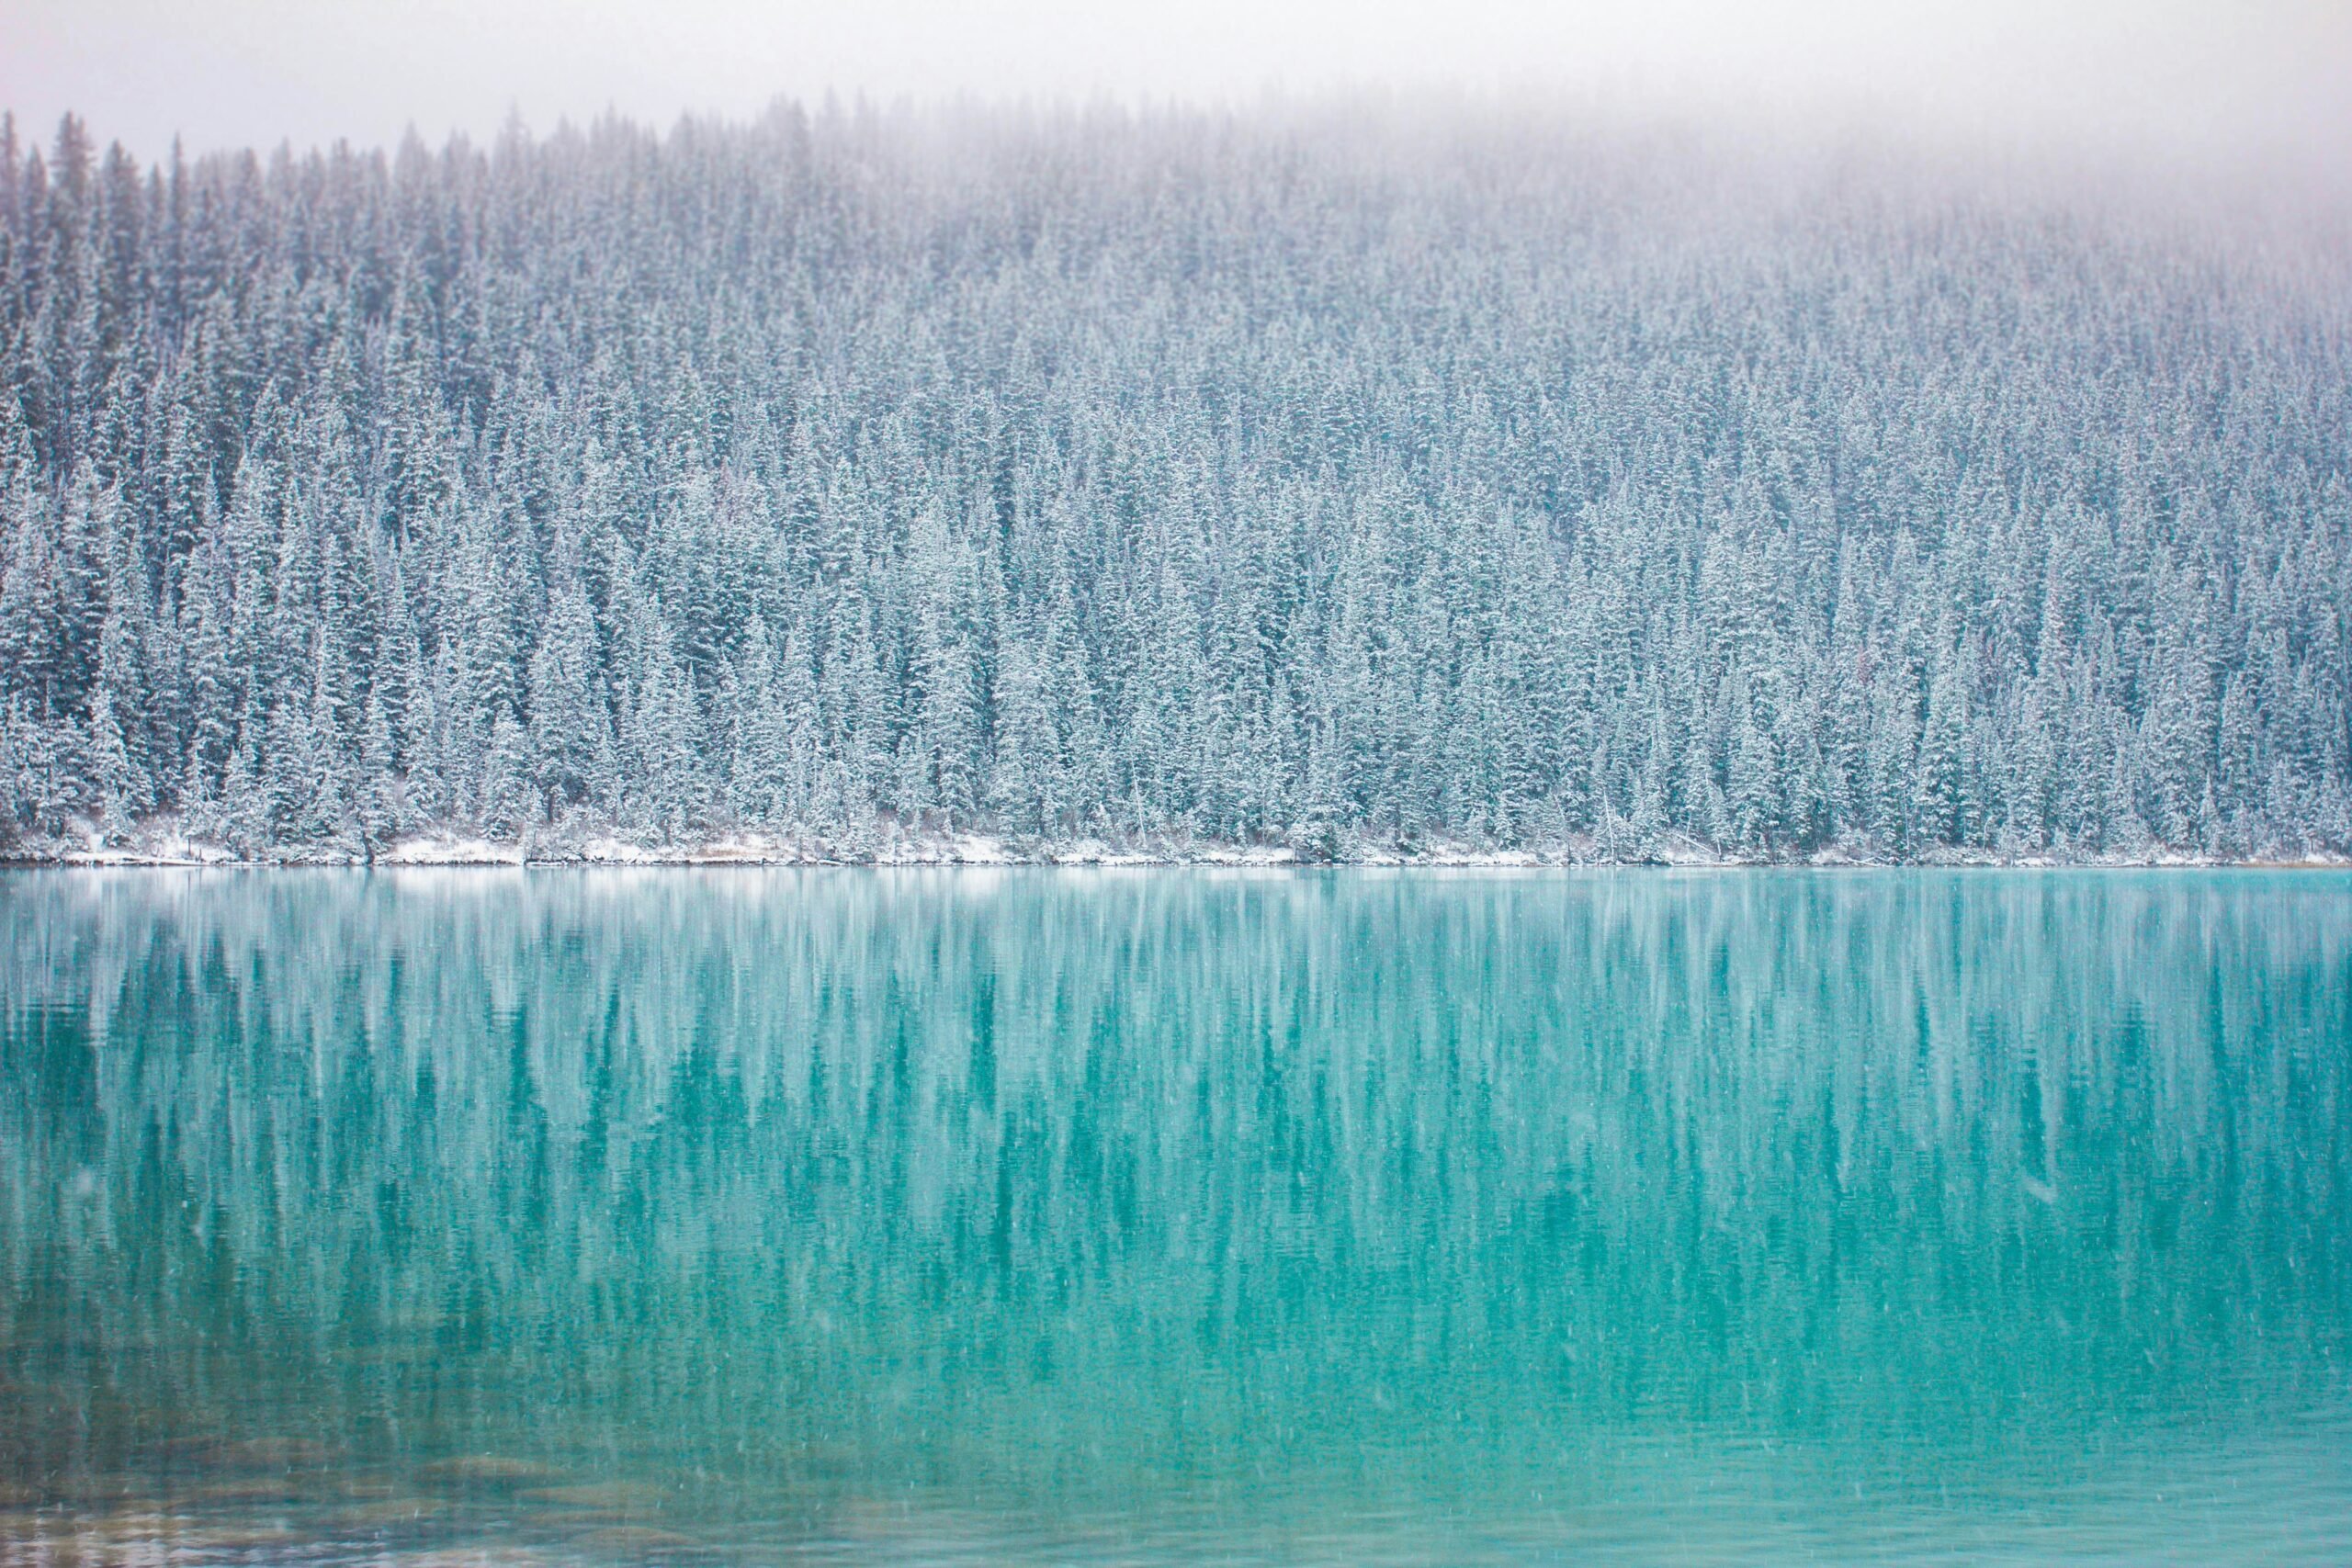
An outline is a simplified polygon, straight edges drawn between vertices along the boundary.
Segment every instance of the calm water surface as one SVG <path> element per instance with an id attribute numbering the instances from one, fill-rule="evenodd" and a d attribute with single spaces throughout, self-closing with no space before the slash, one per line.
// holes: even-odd
<path id="1" fill-rule="evenodd" d="M 0 876 L 0 1562 L 2352 1562 L 2352 876 L 2320 874 L 726 873 L 22 874 Z"/>

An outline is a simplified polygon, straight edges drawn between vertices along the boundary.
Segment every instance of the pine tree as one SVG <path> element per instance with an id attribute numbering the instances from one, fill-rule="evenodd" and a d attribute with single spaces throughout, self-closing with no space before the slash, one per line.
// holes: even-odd
<path id="1" fill-rule="evenodd" d="M 608 696 L 602 669 L 594 615 L 567 548 L 558 548 L 557 580 L 550 590 L 546 619 L 528 667 L 528 761 L 523 772 L 537 791 L 538 804 L 533 815 L 557 818 L 582 804 L 607 806 L 613 739 Z"/>

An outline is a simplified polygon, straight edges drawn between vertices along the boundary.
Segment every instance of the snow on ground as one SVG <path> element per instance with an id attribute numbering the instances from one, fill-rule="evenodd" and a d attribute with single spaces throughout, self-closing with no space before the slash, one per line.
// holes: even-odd
<path id="1" fill-rule="evenodd" d="M 397 840 L 377 851 L 372 863 L 380 865 L 520 865 L 526 859 L 520 844 L 503 844 L 483 839 L 440 836 L 424 836 Z"/>
<path id="2" fill-rule="evenodd" d="M 88 866 L 224 866 L 263 864 L 370 864 L 380 867 L 566 865 L 630 867 L 752 865 L 1003 866 L 1026 865 L 1278 868 L 1326 863 L 1387 867 L 1530 868 L 1634 863 L 1693 869 L 1746 865 L 1883 866 L 1896 863 L 1870 843 L 1832 842 L 1800 859 L 1730 854 L 1686 836 L 1669 835 L 1653 843 L 1645 855 L 1611 854 L 1589 834 L 1532 848 L 1502 848 L 1469 840 L 1323 837 L 1312 858 L 1289 842 L 1239 844 L 1180 835 L 1036 840 L 879 822 L 833 840 L 811 834 L 738 830 L 706 839 L 637 838 L 611 829 L 537 830 L 517 842 L 460 833 L 420 833 L 377 846 L 371 856 L 358 844 L 294 846 L 261 856 L 243 856 L 218 843 L 189 837 L 175 818 L 158 818 L 126 835 L 79 821 L 56 839 L 20 842 L 0 861 Z M 2081 854 L 2051 851 L 1939 850 L 1916 863 L 1942 866 L 2127 867 L 2240 865 L 2275 867 L 2352 865 L 2348 856 L 2276 852 L 2235 859 L 2193 854 L 2151 843 L 2135 852 Z"/>

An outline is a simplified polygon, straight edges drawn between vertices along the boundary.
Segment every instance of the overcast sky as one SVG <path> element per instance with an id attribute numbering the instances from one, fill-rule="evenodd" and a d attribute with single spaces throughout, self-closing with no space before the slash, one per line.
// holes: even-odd
<path id="1" fill-rule="evenodd" d="M 2352 0 L 1181 0 L 1152 6 L 1109 0 L 0 0 L 0 104 L 44 141 L 62 109 L 82 111 L 96 135 L 153 158 L 178 134 L 190 146 L 395 142 L 411 124 L 435 142 L 454 128 L 484 137 L 514 111 L 539 131 L 613 107 L 665 125 L 685 111 L 751 115 L 780 96 L 1173 96 L 1200 102 L 1344 86 L 1504 88 L 1679 113 L 1762 112 L 1903 133 L 2254 157 L 2324 168 L 2352 144 Z"/>

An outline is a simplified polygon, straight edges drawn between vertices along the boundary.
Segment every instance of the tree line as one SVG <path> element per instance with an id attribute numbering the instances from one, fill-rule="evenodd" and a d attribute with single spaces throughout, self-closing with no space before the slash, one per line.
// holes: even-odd
<path id="1" fill-rule="evenodd" d="M 759 833 L 858 854 L 889 833 L 985 831 L 1035 851 L 1069 844 L 1275 843 L 1322 859 L 1440 842 L 1639 860 L 1683 844 L 1739 856 L 2290 855 L 2352 850 L 2352 326 L 2341 246 L 1881 159 L 1785 159 L 1529 116 L 842 107 L 653 130 L 618 119 L 493 142 L 138 161 L 68 117 L 43 146 L 0 128 L 0 837 L 17 856 L 175 837 L 259 857 L 361 859 L 416 835 L 479 836 L 560 855 L 595 837 L 672 846 Z"/>

